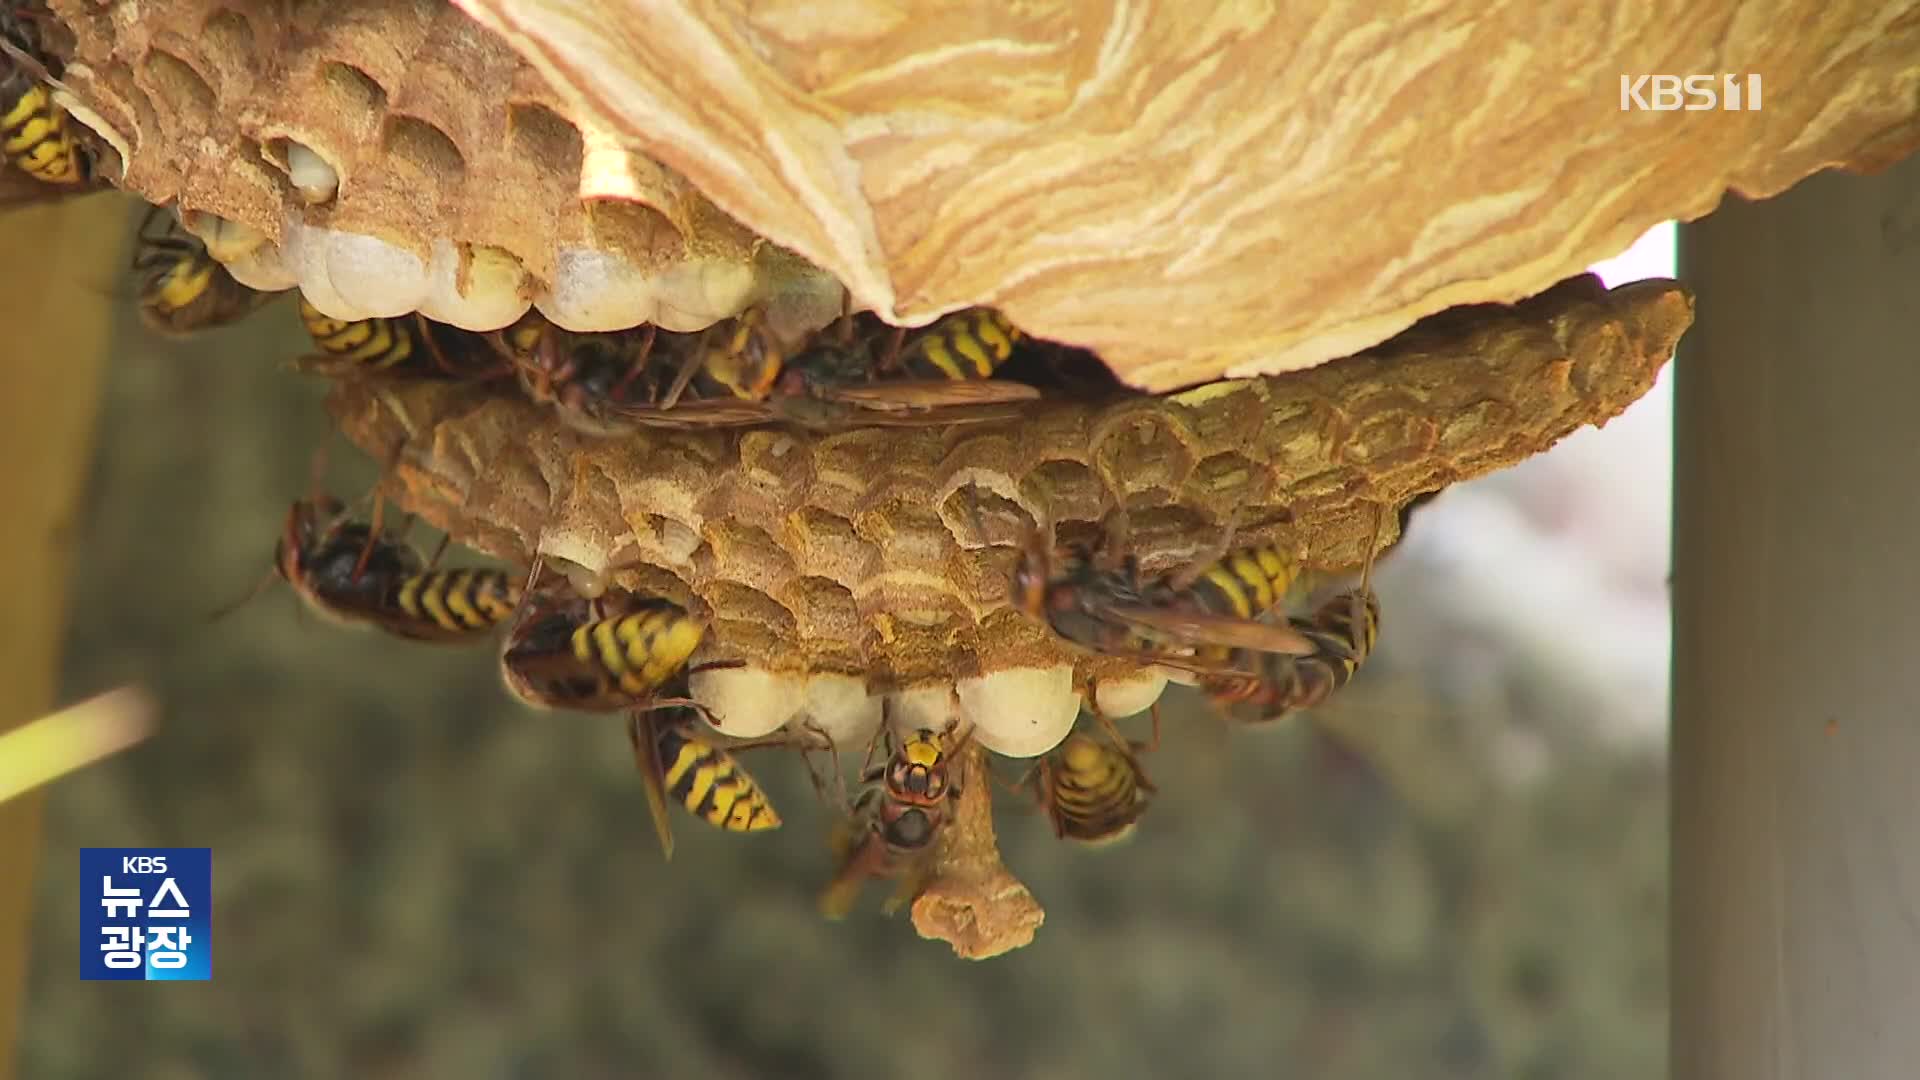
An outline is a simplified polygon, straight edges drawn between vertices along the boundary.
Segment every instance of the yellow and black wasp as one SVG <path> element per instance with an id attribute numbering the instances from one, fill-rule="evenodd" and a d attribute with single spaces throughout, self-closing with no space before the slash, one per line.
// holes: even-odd
<path id="1" fill-rule="evenodd" d="M 56 73 L 47 70 L 36 21 L 44 12 L 0 6 L 0 158 L 40 184 L 67 190 L 90 184 L 93 175 L 90 156 L 76 124 L 52 96 Z"/>
<path id="2" fill-rule="evenodd" d="M 1377 516 L 1375 530 L 1360 583 L 1325 600 L 1309 615 L 1290 619 L 1291 626 L 1314 645 L 1305 655 L 1268 655 L 1252 658 L 1251 671 L 1202 677 L 1201 686 L 1217 704 L 1230 708 L 1249 705 L 1258 712 L 1252 723 L 1273 721 L 1299 710 L 1317 707 L 1351 680 L 1377 644 L 1380 624 L 1380 604 L 1370 582 L 1383 512 Z"/>
<path id="3" fill-rule="evenodd" d="M 176 217 L 158 206 L 147 213 L 138 232 L 132 267 L 140 276 L 138 288 L 138 309 L 143 322 L 157 333 L 179 335 L 231 324 L 276 298 L 280 294 L 255 290 L 238 282 L 209 252 L 203 242 L 180 227 Z"/>
<path id="4" fill-rule="evenodd" d="M 877 878 L 898 880 L 900 886 L 882 909 L 890 914 L 919 894 L 931 873 L 935 840 L 951 818 L 960 789 L 950 769 L 969 741 L 966 737 L 949 746 L 949 735 L 921 728 L 904 740 L 897 739 L 885 717 L 876 740 L 884 738 L 891 748 L 886 761 L 862 770 L 863 789 L 845 817 L 837 823 L 829 842 L 837 865 L 836 873 L 819 896 L 819 908 L 827 918 L 838 920 L 850 912 L 866 881 Z"/>
<path id="5" fill-rule="evenodd" d="M 842 319 L 840 331 L 824 331 L 797 353 L 781 361 L 777 345 L 752 345 L 744 350 L 735 346 L 754 339 L 729 333 L 722 340 L 732 343 L 724 350 L 708 350 L 697 370 L 729 373 L 717 380 L 722 393 L 701 382 L 695 386 L 710 391 L 693 400 L 674 400 L 672 393 L 658 404 L 620 406 L 613 411 L 622 419 L 637 424 L 686 428 L 789 424 L 816 430 L 836 430 L 864 426 L 911 426 L 981 422 L 1016 417 L 1019 405 L 1037 398 L 1040 392 L 1030 385 L 990 377 L 1011 352 L 1018 331 L 1001 331 L 997 316 L 977 320 L 971 313 L 957 313 L 919 333 L 890 361 L 883 354 L 881 337 L 893 330 L 873 322 L 860 329 L 852 319 Z"/>
<path id="6" fill-rule="evenodd" d="M 483 381 L 511 376 L 516 368 L 489 336 L 436 322 L 420 314 L 352 320 L 335 319 L 319 311 L 302 296 L 298 307 L 304 326 L 320 353 L 295 360 L 296 369 L 310 374 L 350 378 L 374 375 L 413 378 Z"/>
<path id="7" fill-rule="evenodd" d="M 876 365 L 884 372 L 897 369 L 916 379 L 962 381 L 990 379 L 1013 355 L 1024 334 L 995 309 L 980 307 L 954 312 L 917 331 L 870 325 L 868 335 L 885 341 Z"/>
<path id="8" fill-rule="evenodd" d="M 565 331 L 531 310 L 522 320 L 499 334 L 497 347 L 512 360 L 522 389 L 533 402 L 552 406 L 570 427 L 595 435 L 616 435 L 626 428 L 618 414 L 621 407 L 640 406 L 663 393 L 661 357 L 685 348 L 685 335 L 662 332 L 649 325 L 622 331 L 588 333 Z"/>
<path id="9" fill-rule="evenodd" d="M 372 625 L 401 638 L 429 642 L 454 643 L 471 641 L 493 630 L 517 609 L 522 592 L 518 577 L 498 569 L 434 569 L 410 546 L 383 532 L 377 519 L 371 523 L 350 519 L 341 503 L 326 495 L 293 502 L 275 552 L 275 569 L 312 609 L 333 621 L 351 625 Z"/>
<path id="10" fill-rule="evenodd" d="M 1107 717 L 1100 717 L 1102 735 L 1074 731 L 1053 751 L 1042 758 L 1032 774 L 1036 799 L 1047 814 L 1057 837 L 1092 846 L 1105 846 L 1130 836 L 1157 790 L 1140 763 L 1139 756 L 1157 750 L 1160 740 L 1160 719 L 1157 704 L 1153 711 L 1153 730 L 1150 742 L 1129 741 L 1120 735 Z"/>
<path id="11" fill-rule="evenodd" d="M 1046 623 L 1061 638 L 1093 651 L 1203 672 L 1221 670 L 1239 652 L 1305 656 L 1315 651 L 1315 643 L 1297 628 L 1258 621 L 1284 596 L 1295 575 L 1295 563 L 1273 546 L 1252 546 L 1230 551 L 1216 561 L 1199 560 L 1188 569 L 1145 580 L 1133 556 L 1104 559 L 1085 547 L 1071 547 L 1063 560 L 1038 528 L 1029 529 L 1011 577 L 1010 597 L 1015 608 Z"/>
<path id="12" fill-rule="evenodd" d="M 764 791 L 733 753 L 754 745 L 772 745 L 771 741 L 723 747 L 698 730 L 704 713 L 700 707 L 682 704 L 656 704 L 633 708 L 630 713 L 629 734 L 664 857 L 671 859 L 674 846 L 667 805 L 669 799 L 711 826 L 733 833 L 750 833 L 780 828 L 782 821 Z M 683 673 L 661 688 L 664 699 L 677 701 L 691 700 Z"/>
<path id="13" fill-rule="evenodd" d="M 534 707 L 595 712 L 615 711 L 647 705 L 693 705 L 685 696 L 663 695 L 705 637 L 706 623 L 670 601 L 614 589 L 595 599 L 530 590 L 521 614 L 515 619 L 501 656 L 502 680 L 516 698 Z"/>

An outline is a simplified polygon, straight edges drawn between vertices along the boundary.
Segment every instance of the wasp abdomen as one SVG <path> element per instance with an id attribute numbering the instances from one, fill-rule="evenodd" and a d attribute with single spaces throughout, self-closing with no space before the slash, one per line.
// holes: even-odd
<path id="1" fill-rule="evenodd" d="M 1236 550 L 1202 573 L 1190 588 L 1191 596 L 1201 609 L 1213 614 L 1244 619 L 1258 618 L 1282 602 L 1297 573 L 1295 563 L 1272 546 Z"/>
<path id="2" fill-rule="evenodd" d="M 520 601 L 521 581 L 503 571 L 490 569 L 454 569 L 411 575 L 401 580 L 396 590 L 395 604 L 410 617 L 432 623 L 450 632 L 478 632 L 490 630 L 512 614 Z"/>
<path id="3" fill-rule="evenodd" d="M 683 609 L 664 600 L 648 604 L 643 610 L 590 623 L 575 630 L 571 643 L 576 658 L 598 665 L 616 678 L 623 691 L 638 696 L 649 695 L 684 666 L 704 636 L 704 624 L 688 615 Z"/>
<path id="4" fill-rule="evenodd" d="M 1141 813 L 1141 785 L 1138 767 L 1128 753 L 1084 735 L 1072 735 L 1056 753 L 1050 769 L 1046 795 L 1059 835 L 1087 843 L 1114 841 L 1129 832 Z"/>
<path id="5" fill-rule="evenodd" d="M 1022 333 L 995 310 L 982 308 L 956 313 L 938 321 L 911 341 L 901 362 L 903 369 L 915 377 L 959 380 L 988 378 L 1009 359 Z"/>
<path id="6" fill-rule="evenodd" d="M 379 318 L 350 321 L 334 319 L 320 312 L 302 297 L 299 310 L 304 324 L 315 345 L 329 355 L 364 366 L 370 370 L 386 369 L 406 362 L 413 353 L 414 342 L 411 334 L 394 325 L 394 320 Z"/>
<path id="7" fill-rule="evenodd" d="M 732 753 L 689 736 L 681 726 L 662 726 L 657 735 L 656 753 L 661 769 L 661 782 L 667 792 L 693 815 L 722 830 L 733 832 L 755 832 L 779 827 L 781 820 L 762 789 Z"/>
<path id="8" fill-rule="evenodd" d="M 18 95 L 9 100 L 4 89 L 0 86 L 0 154 L 26 174 L 48 184 L 77 184 L 86 179 L 84 164 L 78 143 L 68 129 L 68 118 L 65 110 L 55 104 L 47 87 L 30 82 Z"/>

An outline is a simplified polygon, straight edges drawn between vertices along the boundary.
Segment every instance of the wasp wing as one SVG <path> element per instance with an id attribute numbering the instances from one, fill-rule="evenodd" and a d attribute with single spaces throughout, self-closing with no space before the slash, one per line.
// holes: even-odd
<path id="1" fill-rule="evenodd" d="M 669 409 L 647 406 L 609 404 L 600 409 L 606 418 L 646 426 L 688 430 L 706 428 L 752 426 L 779 422 L 781 415 L 775 408 L 765 402 L 716 397 L 691 401 L 681 401 Z"/>
<path id="2" fill-rule="evenodd" d="M 1143 604 L 1112 604 L 1105 609 L 1114 616 L 1134 626 L 1149 638 L 1199 646 L 1211 645 L 1245 649 L 1257 652 L 1308 655 L 1318 651 L 1315 642 L 1292 626 L 1274 625 L 1256 621 L 1201 612 L 1170 610 Z"/>
<path id="3" fill-rule="evenodd" d="M 865 409 L 883 412 L 913 412 L 955 407 L 1003 404 L 1035 400 L 1041 395 L 1038 389 L 1022 383 L 1000 380 L 913 379 L 837 386 L 823 394 L 827 399 L 858 405 Z"/>
<path id="4" fill-rule="evenodd" d="M 673 855 L 674 844 L 664 784 L 664 768 L 658 756 L 657 722 L 651 710 L 639 707 L 631 713 L 629 730 L 638 769 L 642 777 L 646 798 L 665 860 L 670 861 Z"/>

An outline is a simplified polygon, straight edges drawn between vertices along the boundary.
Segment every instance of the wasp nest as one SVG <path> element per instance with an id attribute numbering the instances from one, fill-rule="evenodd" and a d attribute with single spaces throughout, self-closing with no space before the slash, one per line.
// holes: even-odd
<path id="1" fill-rule="evenodd" d="M 855 746 L 879 725 L 885 700 L 900 727 L 966 725 L 986 750 L 1032 758 L 1065 738 L 1090 693 L 1109 716 L 1146 710 L 1168 676 L 1075 649 L 1009 607 L 1010 563 L 1031 529 L 1070 542 L 1117 536 L 1150 574 L 1190 562 L 1226 532 L 1276 545 L 1310 571 L 1349 572 L 1396 538 L 1394 513 L 1418 496 L 1521 460 L 1585 424 L 1605 422 L 1646 391 L 1691 318 L 1691 298 L 1671 281 L 1607 289 L 1581 276 L 1512 307 L 1438 308 L 1531 293 L 1665 217 L 1704 211 L 1726 184 L 1771 191 L 1832 160 L 1881 161 L 1910 129 L 1914 78 L 1882 92 L 1859 89 L 1915 30 L 1890 17 L 1847 66 L 1779 59 L 1807 76 L 1761 126 L 1737 115 L 1706 136 L 1680 116 L 1621 117 L 1607 59 L 1581 62 L 1609 78 L 1578 90 L 1561 53 L 1601 31 L 1570 25 L 1545 42 L 1517 8 L 1490 2 L 1395 42 L 1377 13 L 1285 11 L 1244 19 L 1197 19 L 1185 4 L 994 6 L 991 19 L 946 2 L 910 17 L 864 0 L 804 18 L 667 4 L 390 0 L 50 2 L 44 37 L 64 107 L 115 150 L 118 185 L 175 210 L 244 286 L 299 290 L 318 312 L 342 321 L 413 313 L 478 332 L 508 327 L 533 307 L 567 330 L 698 330 L 752 307 L 794 341 L 853 307 L 908 325 L 976 303 L 1000 306 L 1029 334 L 1097 349 L 1127 382 L 1179 394 L 1050 394 L 986 423 L 815 431 L 776 426 L 586 434 L 498 383 L 343 379 L 329 405 L 344 432 L 384 463 L 389 495 L 468 545 L 523 566 L 538 556 L 596 587 L 612 584 L 677 601 L 708 624 L 703 658 L 745 662 L 696 673 L 691 690 L 728 734 L 752 738 L 804 720 Z M 914 907 L 918 926 L 984 956 L 1030 937 L 1039 911 L 994 853 L 982 756 L 973 747 L 941 871 Z M 1420 124 L 1422 86 L 1445 86 L 1532 112 L 1476 108 L 1447 125 Z M 1705 54 L 1711 19 L 1663 34 L 1662 70 Z M 1380 343 L 1309 371 L 1217 382 L 1227 370 L 1296 368 Z M 1486 40 L 1532 42 L 1510 65 L 1489 64 Z M 1739 144 L 1752 164 L 1719 165 L 1713 148 Z M 1365 220 L 1369 227 L 1326 244 L 1330 223 Z M 1540 157 L 1597 163 L 1543 176 Z M 1342 101 L 1320 118 L 1289 103 Z M 1722 46 L 1766 21 L 1739 19 Z M 1294 42 L 1329 58 L 1300 65 Z"/>
<path id="2" fill-rule="evenodd" d="M 1019 420 L 958 426 L 855 430 L 821 436 L 782 428 L 686 431 L 647 429 L 610 441 L 577 431 L 519 395 L 448 383 L 342 383 L 330 405 L 344 433 L 385 463 L 400 502 L 467 545 L 525 565 L 537 551 L 628 587 L 672 598 L 712 621 L 711 647 L 754 666 L 705 676 L 730 735 L 760 736 L 809 711 L 841 739 L 863 739 L 874 716 L 856 692 L 857 716 L 821 715 L 854 675 L 889 690 L 960 680 L 960 700 L 989 748 L 1023 757 L 1047 751 L 1066 734 L 1088 676 L 1120 674 L 1066 645 L 1008 606 L 1009 571 L 1021 529 L 1051 525 L 1059 537 L 1097 538 L 1121 507 L 1127 544 L 1151 573 L 1193 558 L 1232 524 L 1243 538 L 1275 543 L 1309 570 L 1352 570 L 1364 561 L 1377 507 L 1393 512 L 1415 496 L 1523 459 L 1583 425 L 1607 420 L 1647 390 L 1691 317 L 1690 297 L 1672 282 L 1640 283 L 1608 291 L 1587 275 L 1517 307 L 1456 311 L 1367 353 L 1310 371 L 1209 385 L 1177 396 L 1038 401 Z"/>

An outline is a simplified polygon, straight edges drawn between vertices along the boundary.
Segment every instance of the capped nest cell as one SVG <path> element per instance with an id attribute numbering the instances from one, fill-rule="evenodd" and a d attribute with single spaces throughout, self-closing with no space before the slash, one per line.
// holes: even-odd
<path id="1" fill-rule="evenodd" d="M 783 338 L 800 342 L 850 309 L 914 327 L 961 308 L 993 306 L 1034 337 L 1096 351 L 1130 392 L 1053 392 L 985 424 L 811 431 L 779 425 L 587 435 L 503 385 L 342 379 L 328 404 L 344 433 L 384 463 L 388 495 L 469 546 L 524 567 L 537 554 L 578 581 L 670 597 L 709 623 L 699 660 L 744 662 L 695 675 L 693 689 L 728 733 L 749 737 L 807 720 L 858 743 L 889 701 L 906 722 L 969 721 L 987 751 L 1032 758 L 1059 743 L 1092 692 L 1111 714 L 1147 709 L 1167 674 L 1073 648 L 1009 606 L 1009 570 L 1029 529 L 1077 544 L 1114 536 L 1153 574 L 1186 565 L 1230 527 L 1326 577 L 1357 571 L 1383 512 L 1382 549 L 1397 540 L 1396 513 L 1419 496 L 1519 461 L 1645 394 L 1693 316 L 1691 296 L 1671 281 L 1606 288 L 1578 271 L 1664 219 L 1704 215 L 1727 190 L 1767 195 L 1822 167 L 1883 168 L 1920 142 L 1920 21 L 1873 5 L 1780 0 L 1716 18 L 1540 24 L 1529 6 L 1494 0 L 1427 13 L 1403 30 L 1371 8 L 1294 5 L 1220 21 L 1177 3 L 980 5 L 938 0 L 910 19 L 878 0 L 836 6 L 830 24 L 752 5 L 396 0 L 48 0 L 34 24 L 63 107 L 92 133 L 107 182 L 174 211 L 243 286 L 300 292 L 317 311 L 341 321 L 414 313 L 471 331 L 497 331 L 534 309 L 569 331 L 700 330 L 754 307 Z M 973 956 L 1004 950 L 1030 936 L 1039 911 L 997 863 L 983 783 L 970 785 L 946 842 L 952 858 L 915 907 L 917 924 Z M 1625 57 L 1645 54 L 1662 70 L 1756 70 L 1767 83 L 1766 112 L 1623 112 L 1615 81 Z M 1486 104 L 1431 120 L 1437 99 Z"/>

